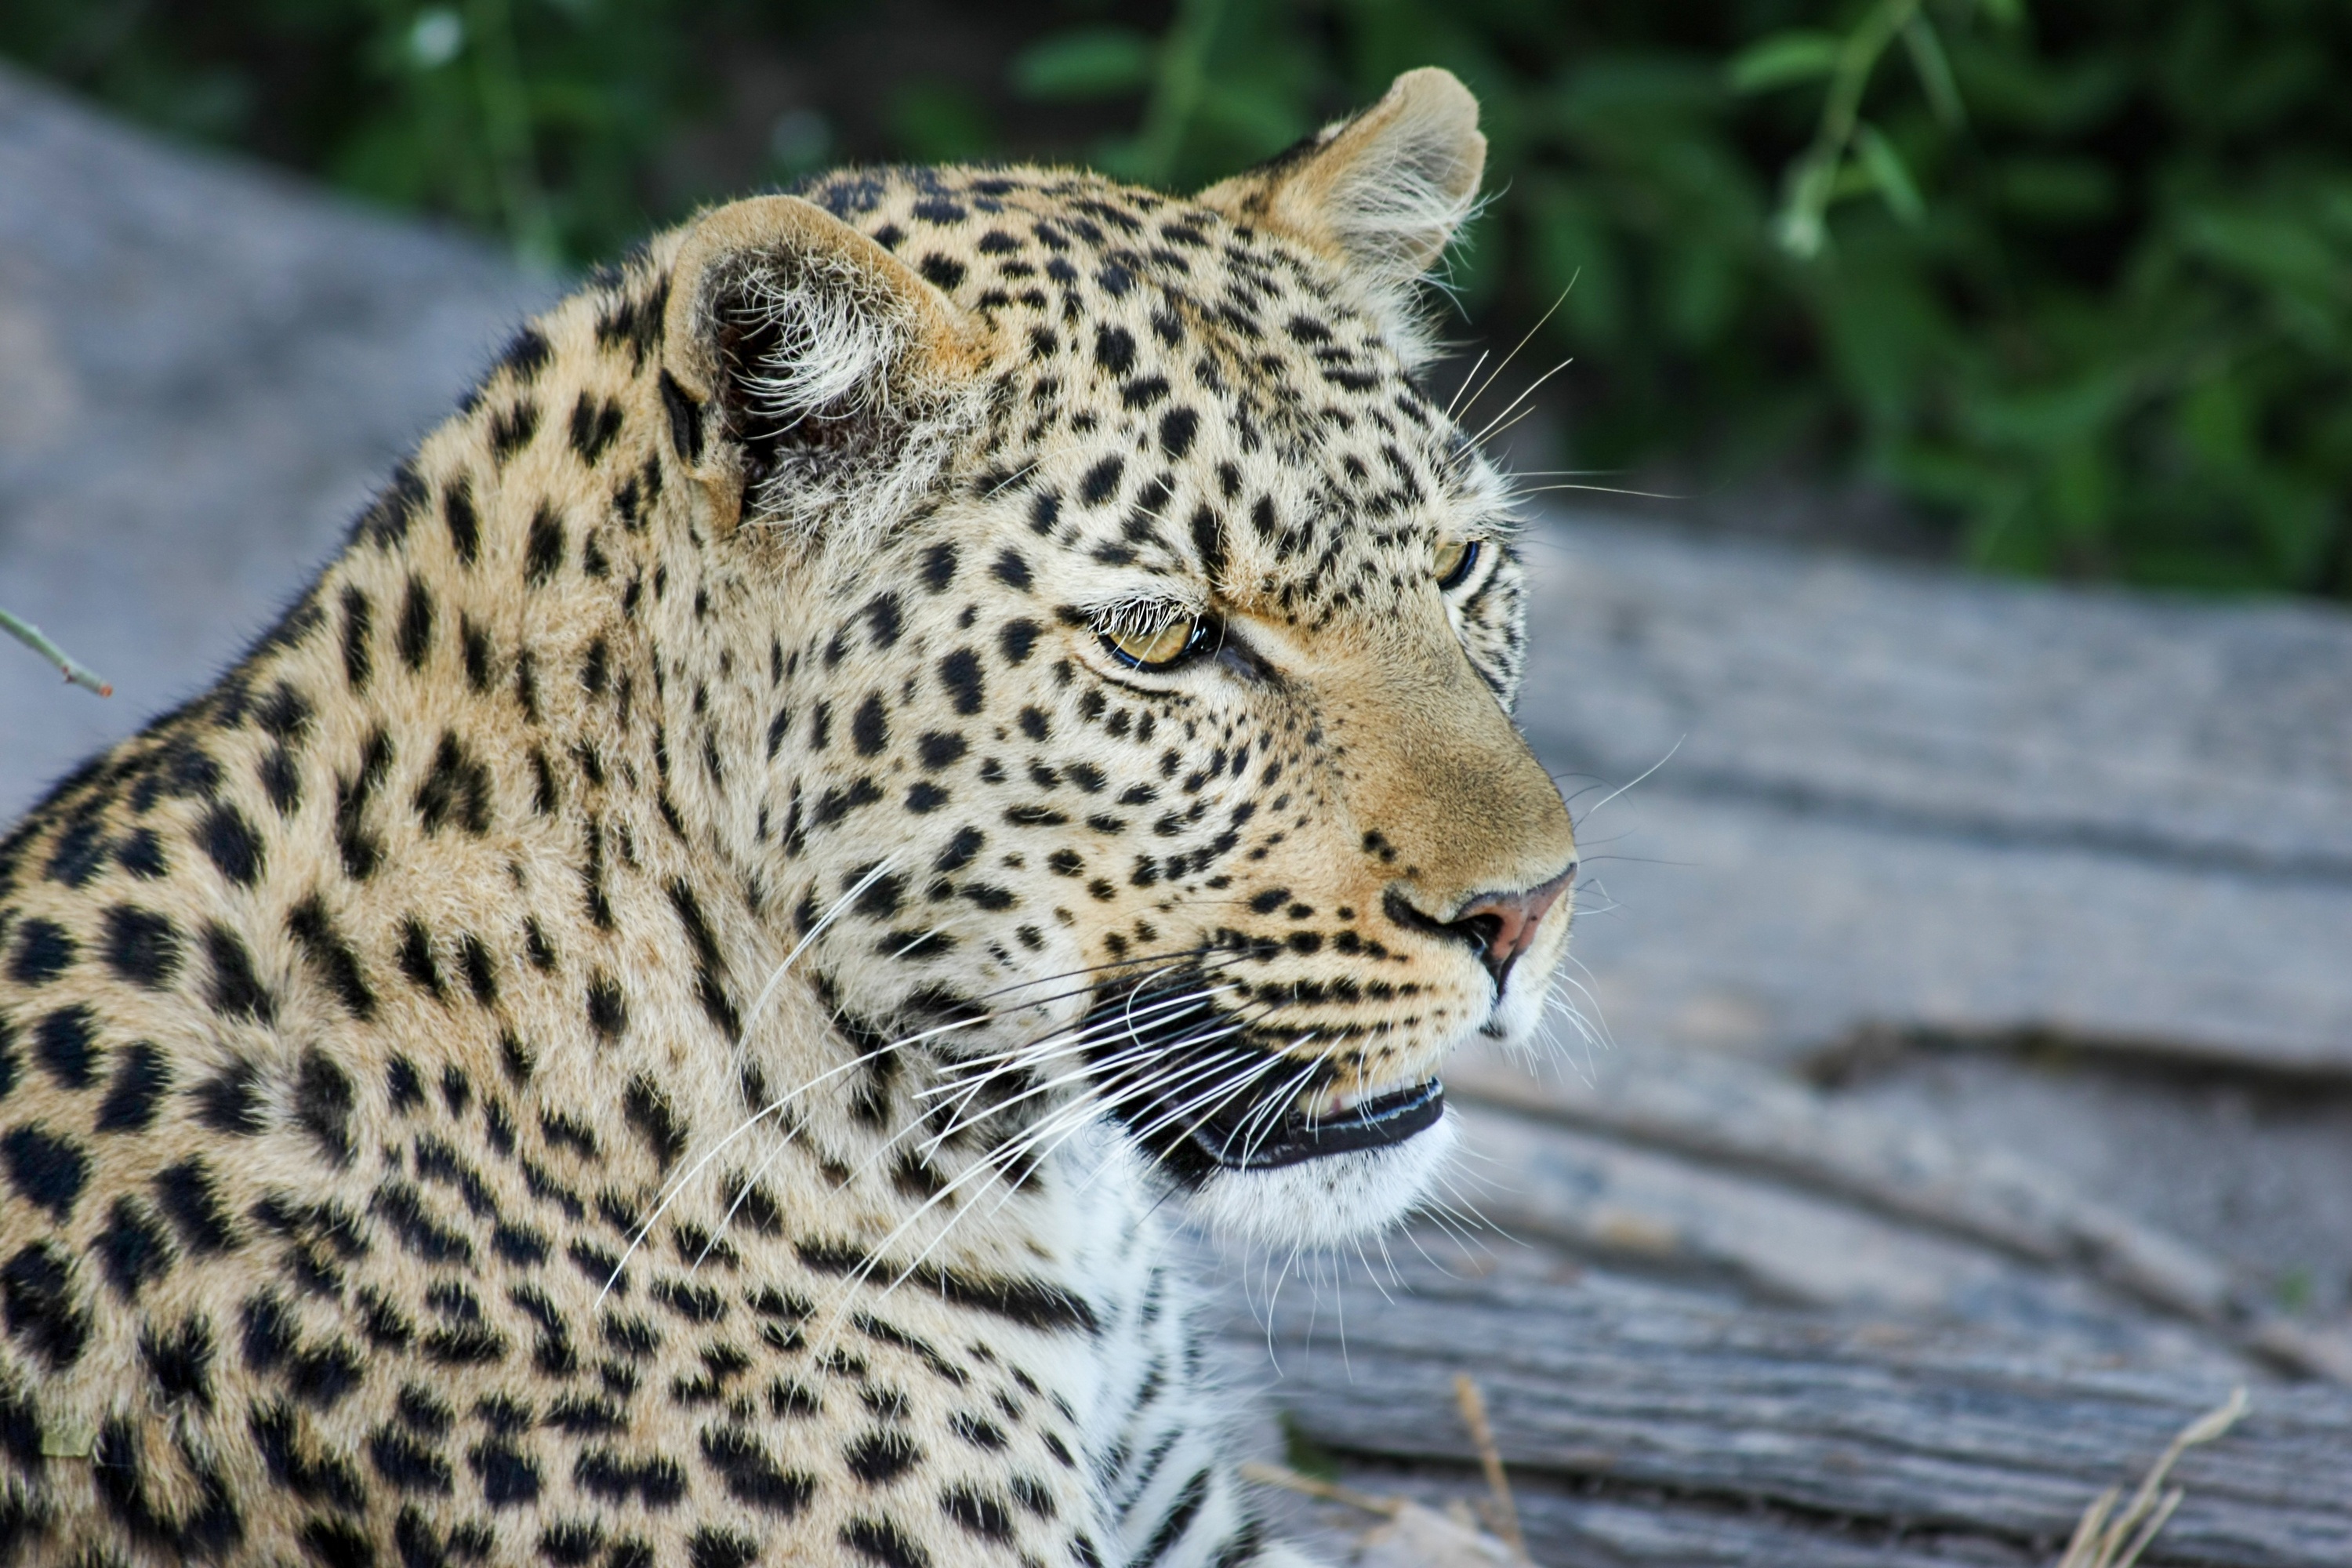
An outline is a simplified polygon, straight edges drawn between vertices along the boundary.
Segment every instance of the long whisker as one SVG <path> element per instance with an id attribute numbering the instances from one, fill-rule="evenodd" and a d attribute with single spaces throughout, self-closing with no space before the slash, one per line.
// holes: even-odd
<path id="1" fill-rule="evenodd" d="M 854 887 L 840 897 L 811 928 L 770 975 L 747 1015 L 743 1028 L 743 1037 L 748 1038 L 785 973 L 807 948 L 824 931 L 842 910 L 887 872 L 896 857 L 885 857 Z"/>

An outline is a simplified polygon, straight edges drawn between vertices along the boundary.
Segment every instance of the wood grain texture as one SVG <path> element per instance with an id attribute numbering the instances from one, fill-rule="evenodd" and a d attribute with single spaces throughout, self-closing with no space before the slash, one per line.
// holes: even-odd
<path id="1" fill-rule="evenodd" d="M 1913 1327 L 1857 1325 L 1722 1306 L 1587 1275 L 1581 1283 L 1454 1279 L 1417 1263 L 1388 1301 L 1367 1289 L 1347 1305 L 1344 1356 L 1328 1311 L 1278 1316 L 1270 1341 L 1283 1373 L 1270 1395 L 1306 1433 L 1367 1467 L 1360 1486 L 1384 1462 L 1475 1471 L 1475 1451 L 1453 1408 L 1452 1377 L 1465 1371 L 1483 1384 L 1504 1457 L 1531 1499 L 1529 1531 L 1539 1563 L 1591 1561 L 1586 1515 L 1613 1514 L 1631 1561 L 1789 1562 L 2027 1561 L 2052 1554 L 2101 1488 L 2135 1481 L 2179 1428 L 2228 1395 L 2221 1382 L 2118 1368 L 2092 1356 L 2043 1353 L 2030 1342 Z M 2336 1568 L 2352 1559 L 2352 1394 L 2316 1384 L 2257 1388 L 2252 1414 L 2223 1440 L 2190 1454 L 2175 1473 L 2188 1498 L 2147 1561 L 2264 1568 Z M 1662 1552 L 1713 1533 L 1716 1546 L 1674 1560 L 1633 1548 L 1634 1514 L 1654 1521 L 1646 1537 Z"/>

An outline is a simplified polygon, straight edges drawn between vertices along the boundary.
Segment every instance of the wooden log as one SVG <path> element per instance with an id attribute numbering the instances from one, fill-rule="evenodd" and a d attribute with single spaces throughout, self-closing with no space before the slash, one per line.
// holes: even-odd
<path id="1" fill-rule="evenodd" d="M 1270 1348 L 1282 1373 L 1267 1395 L 1304 1434 L 1364 1466 L 1438 1466 L 1458 1480 L 1475 1477 L 1475 1450 L 1454 1412 L 1452 1378 L 1465 1372 L 1482 1384 L 1539 1563 L 1589 1562 L 1605 1536 L 1623 1560 L 1751 1563 L 2049 1561 L 2100 1489 L 2134 1481 L 2181 1426 L 2228 1396 L 2224 1382 L 2120 1366 L 1989 1335 L 1744 1310 L 1590 1275 L 1573 1285 L 1509 1278 L 1462 1279 L 1414 1264 L 1387 1299 L 1364 1287 L 1314 1313 L 1278 1313 L 1270 1331 L 1245 1316 L 1236 1321 L 1235 1349 Z M 2256 1388 L 2252 1413 L 2223 1440 L 2190 1453 L 2175 1473 L 2188 1496 L 2146 1562 L 2264 1568 L 2339 1568 L 2352 1559 L 2352 1394 L 2320 1384 Z M 1344 1354 L 1332 1325 L 1346 1321 Z"/>

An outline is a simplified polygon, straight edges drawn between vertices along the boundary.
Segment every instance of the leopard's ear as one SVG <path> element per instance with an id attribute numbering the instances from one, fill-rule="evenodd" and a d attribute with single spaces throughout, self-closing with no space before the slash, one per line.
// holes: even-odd
<path id="1" fill-rule="evenodd" d="M 1415 288 L 1475 207 L 1486 154 L 1476 100 L 1458 79 L 1442 68 L 1423 68 L 1400 75 L 1380 101 L 1350 119 L 1336 122 L 1273 161 L 1208 187 L 1196 199 L 1237 221 L 1288 235 L 1328 253 L 1365 285 L 1381 309 L 1392 341 L 1412 359 L 1423 348 L 1413 302 Z"/>
<path id="2" fill-rule="evenodd" d="M 988 342 L 983 326 L 883 247 L 810 202 L 787 195 L 742 200 L 708 212 L 690 226 L 675 258 L 666 310 L 662 384 L 673 446 L 693 476 L 739 500 L 744 521 L 822 526 L 828 534 L 878 531 L 904 514 L 935 479 L 951 442 L 968 425 L 978 402 Z"/>

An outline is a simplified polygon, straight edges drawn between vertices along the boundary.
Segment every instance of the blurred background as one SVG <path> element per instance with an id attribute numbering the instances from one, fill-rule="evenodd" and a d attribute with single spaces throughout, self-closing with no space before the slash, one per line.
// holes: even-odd
<path id="1" fill-rule="evenodd" d="M 1448 1080 L 1471 1152 L 1463 1188 L 1381 1267 L 1333 1267 L 1281 1292 L 1265 1258 L 1235 1267 L 1235 1354 L 1286 1424 L 1265 1438 L 1299 1468 L 1436 1501 L 1482 1490 L 1447 1379 L 1482 1375 L 1539 1563 L 1825 1565 L 2046 1563 L 2084 1503 L 2236 1382 L 2258 1388 L 2246 1459 L 2191 1458 L 2189 1499 L 2146 1561 L 2295 1565 L 2352 1562 L 2352 10 L 2319 0 L 1177 0 L 751 4 L 750 0 L 8 0 L 0 26 L 0 600 L 116 686 L 104 701 L 0 641 L 0 817 L 85 754 L 205 685 L 335 547 L 343 526 L 528 310 L 695 205 L 856 160 L 1043 159 L 1192 189 L 1270 154 L 1422 64 L 1451 68 L 1483 101 L 1490 195 L 1441 279 L 1450 354 L 1430 377 L 1522 477 L 1535 655 L 1518 720 L 1574 803 L 1586 855 L 1572 970 L 1538 1064 L 1469 1059 Z M 1333 1321 L 1356 1324 L 1351 1361 L 1327 1357 Z"/>
<path id="2" fill-rule="evenodd" d="M 1168 3 L 752 0 L 14 0 L 0 15 L 0 53 L 161 132 L 253 153 L 376 203 L 463 222 L 544 268 L 593 263 L 704 201 L 850 159 L 1081 161 L 1146 182 L 1190 188 L 1271 153 L 1421 63 L 1453 68 L 1483 100 L 1495 199 L 1455 257 L 1451 282 L 1471 340 L 1512 343 L 1538 323 L 1526 370 L 1576 357 L 1541 402 L 1538 467 L 1595 469 L 1679 494 L 1804 485 L 1809 522 L 2001 571 L 2219 589 L 2352 595 L 2352 540 L 2341 498 L 2352 471 L 2352 406 L 2344 397 L 2352 238 L 2352 14 L 2326 0 L 1184 0 Z"/>

